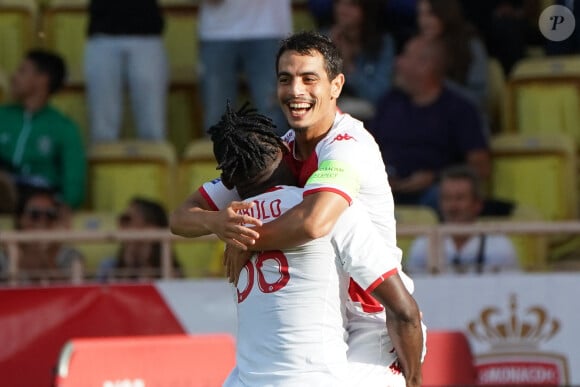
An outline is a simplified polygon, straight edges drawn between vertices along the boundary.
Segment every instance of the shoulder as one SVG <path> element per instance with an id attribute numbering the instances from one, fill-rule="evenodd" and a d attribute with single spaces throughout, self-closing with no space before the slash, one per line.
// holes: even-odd
<path id="1" fill-rule="evenodd" d="M 353 144 L 359 142 L 373 141 L 372 135 L 366 130 L 362 121 L 354 118 L 350 115 L 345 113 L 339 113 L 336 118 L 335 123 L 327 135 L 319 144 L 329 146 L 338 143 L 349 143 Z"/>

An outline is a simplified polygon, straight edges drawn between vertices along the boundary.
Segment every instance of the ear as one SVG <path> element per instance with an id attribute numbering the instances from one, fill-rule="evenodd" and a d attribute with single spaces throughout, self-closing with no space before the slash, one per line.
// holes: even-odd
<path id="1" fill-rule="evenodd" d="M 331 95 L 332 99 L 337 99 L 340 95 L 343 86 L 345 81 L 345 77 L 344 74 L 340 73 L 331 81 Z"/>

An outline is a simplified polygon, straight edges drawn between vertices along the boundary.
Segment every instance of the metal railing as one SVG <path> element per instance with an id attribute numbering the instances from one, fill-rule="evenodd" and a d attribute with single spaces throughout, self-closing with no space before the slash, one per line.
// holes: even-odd
<path id="1" fill-rule="evenodd" d="M 161 269 L 161 278 L 168 279 L 172 277 L 172 261 L 171 246 L 173 242 L 182 241 L 216 241 L 217 237 L 213 235 L 190 239 L 172 235 L 169 230 L 145 230 L 135 231 L 131 230 L 95 231 L 60 230 L 58 231 L 28 231 L 24 232 L 8 231 L 0 233 L 0 245 L 5 245 L 8 258 L 8 272 L 9 284 L 14 285 L 18 283 L 18 278 L 20 253 L 18 245 L 22 243 L 41 242 L 64 242 L 68 243 L 91 242 L 157 241 L 161 243 L 162 248 Z M 507 234 L 545 235 L 580 234 L 580 221 L 548 222 L 511 222 L 500 221 L 496 222 L 475 223 L 469 225 L 449 224 L 428 226 L 424 225 L 397 225 L 397 237 L 412 237 L 425 236 L 429 239 L 428 260 L 428 267 L 433 270 L 443 267 L 445 261 L 444 246 L 443 242 L 446 237 L 456 235 Z M 82 268 L 73 272 L 71 280 L 76 283 L 82 282 L 84 275 Z"/>

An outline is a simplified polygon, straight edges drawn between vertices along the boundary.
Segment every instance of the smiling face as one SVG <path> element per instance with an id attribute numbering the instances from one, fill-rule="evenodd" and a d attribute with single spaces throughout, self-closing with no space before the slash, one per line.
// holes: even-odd
<path id="1" fill-rule="evenodd" d="M 333 79 L 329 79 L 326 70 L 323 56 L 318 51 L 312 51 L 306 56 L 290 49 L 281 55 L 278 64 L 278 74 L 277 91 L 279 102 L 291 128 L 298 133 L 306 133 L 313 136 L 321 135 L 331 128 L 337 110 L 336 103 L 344 83 L 344 74 L 339 74 Z"/>

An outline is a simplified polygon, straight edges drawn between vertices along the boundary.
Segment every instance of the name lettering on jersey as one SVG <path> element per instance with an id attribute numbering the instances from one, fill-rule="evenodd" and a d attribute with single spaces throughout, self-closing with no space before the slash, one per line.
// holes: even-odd
<path id="1" fill-rule="evenodd" d="M 220 181 L 221 183 L 221 178 L 217 178 L 213 180 L 212 179 L 211 184 L 213 184 L 214 185 L 219 183 Z"/>
<path id="2" fill-rule="evenodd" d="M 272 201 L 262 200 L 253 200 L 254 206 L 248 209 L 243 209 L 238 211 L 239 214 L 247 215 L 260 220 L 266 220 L 279 217 L 282 213 L 281 208 L 281 199 L 276 199 Z"/>
<path id="3" fill-rule="evenodd" d="M 357 141 L 356 139 L 347 133 L 343 133 L 345 134 L 339 134 L 329 143 L 331 144 L 335 142 L 336 141 L 344 141 L 353 140 Z"/>

